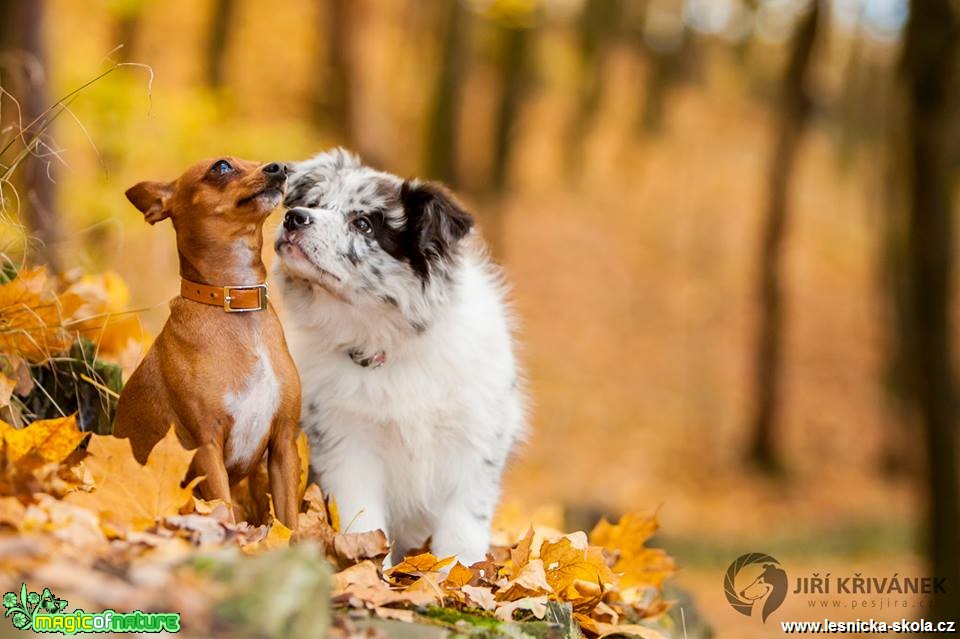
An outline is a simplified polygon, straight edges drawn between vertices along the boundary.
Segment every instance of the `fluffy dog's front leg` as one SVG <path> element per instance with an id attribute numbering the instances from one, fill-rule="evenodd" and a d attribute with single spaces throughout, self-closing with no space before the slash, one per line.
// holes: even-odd
<path id="1" fill-rule="evenodd" d="M 446 506 L 438 514 L 432 539 L 432 551 L 438 557 L 456 555 L 459 561 L 468 566 L 485 558 L 489 548 L 491 519 L 499 494 L 499 485 L 489 477 L 465 480 L 454 493 Z"/>
<path id="2" fill-rule="evenodd" d="M 336 450 L 336 458 L 332 459 L 328 454 L 314 459 L 313 464 L 318 470 L 323 492 L 334 497 L 339 513 L 342 532 L 362 532 L 380 529 L 387 533 L 387 515 L 384 480 L 382 464 L 373 453 L 358 446 L 352 446 L 345 442 Z"/>

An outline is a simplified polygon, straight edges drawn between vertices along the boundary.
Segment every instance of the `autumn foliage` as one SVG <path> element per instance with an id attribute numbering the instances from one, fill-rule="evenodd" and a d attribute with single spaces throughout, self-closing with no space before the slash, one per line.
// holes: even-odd
<path id="1" fill-rule="evenodd" d="M 267 491 L 255 476 L 237 487 L 232 504 L 203 501 L 192 492 L 196 481 L 183 483 L 194 453 L 183 448 L 172 427 L 141 466 L 133 456 L 128 440 L 82 431 L 74 414 L 37 420 L 21 428 L 0 421 L 0 579 L 12 588 L 22 581 L 39 581 L 58 593 L 84 590 L 83 584 L 113 583 L 112 588 L 88 591 L 89 606 L 120 609 L 131 605 L 127 599 L 149 591 L 133 577 L 146 569 L 154 571 L 156 605 L 184 611 L 184 625 L 200 633 L 210 630 L 218 589 L 193 570 L 183 570 L 194 558 L 211 551 L 233 551 L 241 556 L 258 555 L 301 545 L 315 545 L 333 568 L 329 589 L 332 604 L 345 612 L 411 622 L 429 610 L 449 609 L 502 622 L 544 619 L 551 605 L 568 605 L 574 621 L 591 637 L 617 632 L 647 637 L 663 636 L 641 622 L 661 615 L 668 606 L 659 593 L 663 580 L 674 572 L 674 563 L 664 552 L 645 546 L 657 526 L 656 519 L 628 513 L 616 524 L 603 521 L 588 535 L 532 527 L 511 546 L 493 546 L 484 561 L 466 567 L 451 557 L 435 557 L 424 549 L 391 566 L 384 564 L 390 548 L 383 531 L 355 532 L 339 520 L 335 502 L 301 476 L 301 511 L 296 532 L 274 519 Z M 0 317 L 6 330 L 0 334 L 5 410 L 11 422 L 25 419 L 15 406 L 32 394 L 30 371 L 66 353 L 74 340 L 85 339 L 97 345 L 97 356 L 118 360 L 143 342 L 139 326 L 116 314 L 125 302 L 123 283 L 111 276 L 79 276 L 57 282 L 37 269 L 21 271 L 0 287 Z M 304 468 L 309 457 L 305 436 L 298 442 Z"/>

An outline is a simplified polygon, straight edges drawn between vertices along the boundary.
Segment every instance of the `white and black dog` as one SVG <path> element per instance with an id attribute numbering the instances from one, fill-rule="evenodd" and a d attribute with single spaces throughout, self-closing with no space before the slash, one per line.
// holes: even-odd
<path id="1" fill-rule="evenodd" d="M 302 381 L 302 425 L 311 443 L 311 468 L 325 492 L 337 499 L 343 527 L 350 532 L 383 529 L 393 545 L 393 561 L 432 537 L 432 551 L 439 556 L 455 555 L 466 564 L 484 559 L 488 548 L 491 518 L 499 497 L 501 476 L 509 452 L 524 430 L 524 402 L 501 280 L 473 230 L 473 218 L 439 185 L 401 178 L 363 166 L 357 157 L 338 148 L 292 166 L 285 205 L 288 209 L 275 244 L 279 258 L 276 276 L 283 294 L 286 335 Z"/>

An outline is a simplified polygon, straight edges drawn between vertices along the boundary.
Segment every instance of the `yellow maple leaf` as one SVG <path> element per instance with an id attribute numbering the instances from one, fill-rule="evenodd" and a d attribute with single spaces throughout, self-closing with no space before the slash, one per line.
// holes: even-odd
<path id="1" fill-rule="evenodd" d="M 76 423 L 75 415 L 63 418 L 36 421 L 23 429 L 16 429 L 4 422 L 0 421 L 0 446 L 7 462 L 15 464 L 29 455 L 34 456 L 45 462 L 60 462 L 70 455 L 88 434 L 80 431 Z"/>
<path id="2" fill-rule="evenodd" d="M 438 571 L 454 562 L 456 558 L 453 556 L 439 559 L 431 553 L 427 552 L 418 555 L 407 557 L 401 562 L 389 569 L 386 573 L 392 575 L 397 574 L 418 575 L 424 573 Z"/>
<path id="3" fill-rule="evenodd" d="M 590 534 L 590 542 L 605 548 L 616 556 L 617 560 L 613 567 L 613 571 L 620 575 L 620 589 L 626 591 L 644 586 L 660 587 L 664 579 L 672 575 L 676 569 L 674 561 L 663 550 L 646 547 L 645 543 L 659 527 L 656 516 L 645 516 L 634 513 L 626 513 L 616 525 L 602 519 Z"/>
<path id="4" fill-rule="evenodd" d="M 87 450 L 90 456 L 84 462 L 93 479 L 94 488 L 92 492 L 79 492 L 68 495 L 67 500 L 99 513 L 101 517 L 122 528 L 144 529 L 152 526 L 157 518 L 180 513 L 180 509 L 193 501 L 192 488 L 201 478 L 196 478 L 185 487 L 181 486 L 195 452 L 184 450 L 172 426 L 168 432 L 149 454 L 146 464 L 141 466 L 133 456 L 129 440 L 106 436 L 93 436 Z"/>
<path id="5" fill-rule="evenodd" d="M 46 360 L 53 354 L 65 349 L 70 344 L 70 337 L 62 327 L 60 303 L 49 286 L 46 269 L 39 267 L 21 270 L 13 280 L 0 285 L 0 351 L 9 356 L 21 356 L 31 362 L 38 363 Z"/>
<path id="6" fill-rule="evenodd" d="M 601 548 L 594 546 L 583 549 L 575 547 L 569 538 L 563 537 L 555 541 L 545 541 L 540 550 L 540 556 L 546 570 L 547 581 L 555 592 L 562 593 L 578 580 L 597 585 L 604 586 L 612 585 L 616 579 L 606 562 Z"/>
<path id="7" fill-rule="evenodd" d="M 474 578 L 474 572 L 458 561 L 450 571 L 443 583 L 444 587 L 457 589 L 469 584 Z"/>

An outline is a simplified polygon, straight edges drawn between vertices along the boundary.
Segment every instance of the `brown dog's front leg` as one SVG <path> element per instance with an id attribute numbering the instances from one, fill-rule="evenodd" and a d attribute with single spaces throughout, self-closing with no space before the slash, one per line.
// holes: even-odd
<path id="1" fill-rule="evenodd" d="M 202 497 L 207 500 L 221 500 L 226 504 L 231 504 L 231 498 L 228 474 L 223 461 L 223 453 L 220 447 L 212 443 L 208 443 L 199 447 L 196 452 L 191 465 L 190 477 L 205 476 L 198 486 Z M 231 517 L 236 515 L 231 508 Z"/>
<path id="2" fill-rule="evenodd" d="M 300 463 L 295 439 L 297 430 L 292 428 L 285 428 L 269 443 L 268 462 L 268 468 L 270 487 L 273 499 L 276 515 L 284 525 L 292 529 L 296 527 L 298 510 L 297 495 L 300 478 Z"/>

